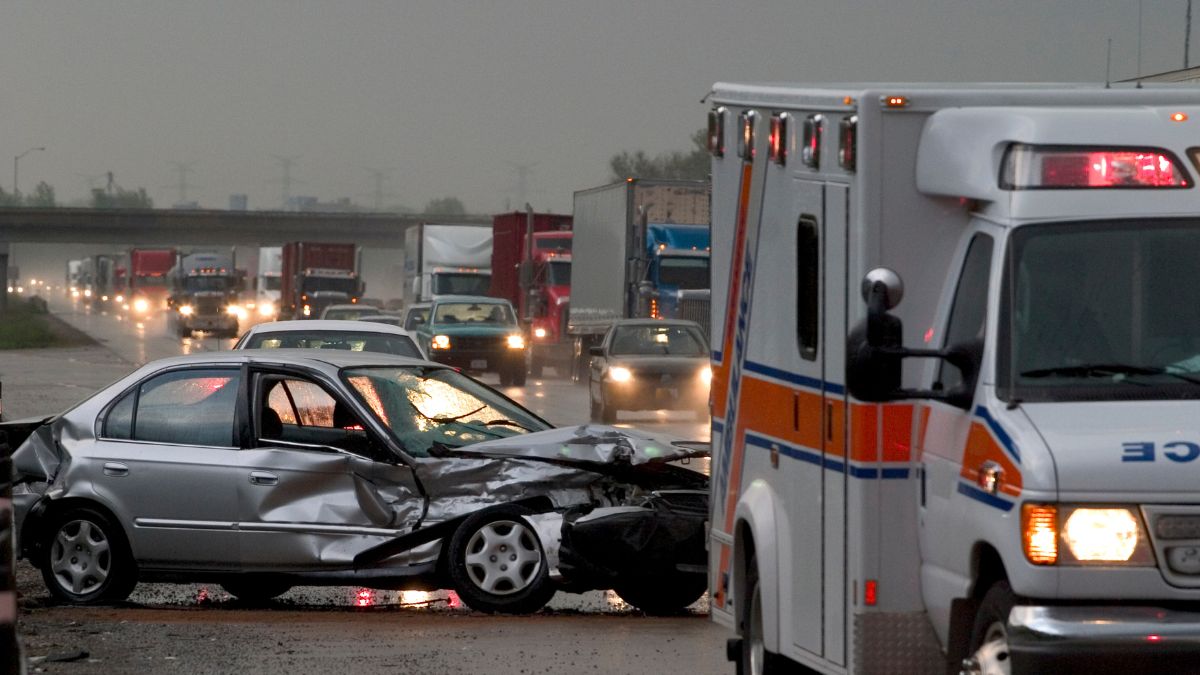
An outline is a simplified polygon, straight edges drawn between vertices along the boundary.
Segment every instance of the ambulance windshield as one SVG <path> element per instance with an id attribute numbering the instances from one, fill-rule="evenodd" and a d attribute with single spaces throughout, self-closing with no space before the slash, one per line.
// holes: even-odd
<path id="1" fill-rule="evenodd" d="M 1200 283 L 1195 270 L 1200 246 L 1200 222 L 1174 220 L 1030 225 L 1013 232 L 1010 257 L 1005 263 L 998 351 L 997 385 L 1000 398 L 1027 401 L 1060 401 L 1200 398 Z"/>

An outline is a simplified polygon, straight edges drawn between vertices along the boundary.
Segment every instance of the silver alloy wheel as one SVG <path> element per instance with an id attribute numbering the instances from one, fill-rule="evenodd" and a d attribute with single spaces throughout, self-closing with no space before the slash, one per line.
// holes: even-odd
<path id="1" fill-rule="evenodd" d="M 483 591 L 497 596 L 510 595 L 526 590 L 536 579 L 541 570 L 542 554 L 535 535 L 524 523 L 511 520 L 496 520 L 485 525 L 471 535 L 466 548 L 465 560 L 467 573 L 474 584 Z"/>
<path id="2" fill-rule="evenodd" d="M 749 623 L 745 638 L 749 647 L 749 667 L 750 675 L 763 675 L 765 667 L 765 653 L 761 585 L 756 583 L 751 600 Z"/>
<path id="3" fill-rule="evenodd" d="M 54 577 L 62 589 L 76 595 L 86 595 L 95 591 L 103 585 L 111 571 L 112 559 L 109 540 L 103 530 L 91 520 L 71 520 L 61 526 L 55 536 L 50 554 L 50 565 Z"/>
<path id="4" fill-rule="evenodd" d="M 981 675 L 1011 675 L 1011 664 L 1006 627 L 1002 622 L 994 622 L 988 627 L 981 645 L 973 655 L 975 671 Z"/>

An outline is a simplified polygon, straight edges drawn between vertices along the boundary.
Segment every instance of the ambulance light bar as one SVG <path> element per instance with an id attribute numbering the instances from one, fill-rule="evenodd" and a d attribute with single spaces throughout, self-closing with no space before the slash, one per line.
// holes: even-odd
<path id="1" fill-rule="evenodd" d="M 823 133 L 825 118 L 820 114 L 815 114 L 807 117 L 804 122 L 803 133 L 804 146 L 801 152 L 801 160 L 803 164 L 811 168 L 818 169 L 820 165 L 821 140 Z"/>
<path id="2" fill-rule="evenodd" d="M 759 115 L 756 111 L 748 110 L 742 113 L 739 118 L 738 156 L 744 161 L 753 161 L 755 153 L 755 129 Z"/>
<path id="3" fill-rule="evenodd" d="M 1066 189 L 1175 189 L 1192 187 L 1188 176 L 1173 154 L 1162 148 L 1046 145 L 1042 146 L 1014 144 L 1008 148 L 1003 160 L 1000 175 L 1000 188 L 1010 190 Z"/>
<path id="4" fill-rule="evenodd" d="M 769 158 L 780 166 L 786 165 L 789 145 L 789 130 L 791 115 L 785 111 L 772 116 L 770 126 L 769 149 Z"/>
<path id="5" fill-rule="evenodd" d="M 850 115 L 843 118 L 839 124 L 839 145 L 838 160 L 840 167 L 852 173 L 856 168 L 857 134 L 858 115 Z"/>

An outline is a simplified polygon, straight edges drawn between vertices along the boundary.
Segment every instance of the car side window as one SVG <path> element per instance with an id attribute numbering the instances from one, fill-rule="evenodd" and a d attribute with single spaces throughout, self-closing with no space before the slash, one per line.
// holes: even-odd
<path id="1" fill-rule="evenodd" d="M 311 381 L 295 377 L 273 375 L 261 377 L 259 389 L 261 405 L 257 417 L 256 433 L 260 445 L 270 445 L 270 441 L 336 448 L 374 459 L 381 459 L 387 455 L 371 438 L 358 415 L 348 406 L 334 398 L 323 386 Z"/>
<path id="2" fill-rule="evenodd" d="M 947 327 L 944 347 L 948 348 L 975 345 L 982 347 L 986 322 L 988 293 L 993 246 L 993 239 L 984 233 L 975 236 L 969 245 L 956 290 Z M 958 368 L 942 363 L 939 367 L 939 381 L 946 390 L 951 390 L 965 383 Z"/>
<path id="3" fill-rule="evenodd" d="M 104 437 L 112 439 L 201 446 L 235 447 L 235 415 L 240 376 L 237 369 L 174 370 L 147 380 L 117 402 L 110 410 L 104 424 Z"/>

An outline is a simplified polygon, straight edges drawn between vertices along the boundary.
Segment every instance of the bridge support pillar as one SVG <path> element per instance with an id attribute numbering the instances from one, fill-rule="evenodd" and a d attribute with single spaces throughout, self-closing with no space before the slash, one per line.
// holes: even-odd
<path id="1" fill-rule="evenodd" d="M 9 243 L 0 243 L 0 280 L 3 284 L 0 294 L 0 313 L 6 312 L 8 308 L 8 292 L 7 294 L 8 278 Z"/>

